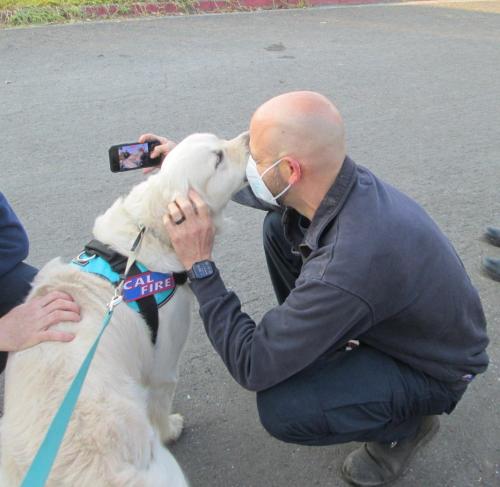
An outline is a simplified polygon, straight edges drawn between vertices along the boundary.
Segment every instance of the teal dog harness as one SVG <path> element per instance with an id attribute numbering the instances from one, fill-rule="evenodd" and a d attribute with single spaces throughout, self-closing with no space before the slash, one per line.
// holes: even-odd
<path id="1" fill-rule="evenodd" d="M 143 316 L 151 330 L 153 344 L 156 342 L 158 327 L 158 309 L 169 301 L 174 294 L 177 286 L 185 283 L 187 279 L 186 272 L 165 274 L 148 270 L 144 265 L 136 261 L 132 266 L 127 277 L 122 275 L 125 270 L 127 257 L 114 251 L 108 246 L 97 240 L 92 240 L 79 255 L 72 260 L 70 265 L 90 273 L 97 275 L 106 280 L 116 287 L 124 277 L 123 290 L 123 299 L 130 307 Z"/>

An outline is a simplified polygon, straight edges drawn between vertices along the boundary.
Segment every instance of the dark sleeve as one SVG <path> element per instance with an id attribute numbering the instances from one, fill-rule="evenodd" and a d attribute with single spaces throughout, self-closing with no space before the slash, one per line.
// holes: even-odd
<path id="1" fill-rule="evenodd" d="M 27 257 L 29 248 L 27 235 L 22 225 L 7 201 L 4 195 L 0 191 L 0 275 L 4 275 Z"/>
<path id="2" fill-rule="evenodd" d="M 337 287 L 320 280 L 297 280 L 297 286 L 282 305 L 274 308 L 265 314 L 258 326 L 241 308 L 241 304 L 235 293 L 227 290 L 218 271 L 214 275 L 191 283 L 191 287 L 200 304 L 200 313 L 209 339 L 235 380 L 246 389 L 258 391 L 268 388 L 288 378 L 306 367 L 326 351 L 336 345 L 340 346 L 350 339 L 356 338 L 372 325 L 372 315 L 370 307 L 361 299 Z"/>

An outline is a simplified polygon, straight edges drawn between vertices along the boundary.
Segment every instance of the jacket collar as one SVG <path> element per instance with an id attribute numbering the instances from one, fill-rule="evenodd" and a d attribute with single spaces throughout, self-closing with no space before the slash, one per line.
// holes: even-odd
<path id="1" fill-rule="evenodd" d="M 303 218 L 298 212 L 291 208 L 286 209 L 283 216 L 283 222 L 287 239 L 292 242 L 293 246 L 301 252 L 302 256 L 307 258 L 312 251 L 318 248 L 319 239 L 328 225 L 337 216 L 344 204 L 356 180 L 356 165 L 347 155 L 344 160 L 340 171 L 333 184 L 325 196 L 315 214 L 304 237 L 300 229 L 300 223 Z"/>

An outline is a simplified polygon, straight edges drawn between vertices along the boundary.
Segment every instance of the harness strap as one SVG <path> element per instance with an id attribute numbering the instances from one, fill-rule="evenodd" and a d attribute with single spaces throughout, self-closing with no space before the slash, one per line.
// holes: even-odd
<path id="1" fill-rule="evenodd" d="M 110 247 L 98 240 L 91 240 L 84 248 L 89 255 L 97 255 L 105 259 L 110 265 L 113 271 L 121 275 L 124 271 L 126 266 L 127 257 L 111 249 Z M 187 271 L 181 272 L 173 272 L 173 274 L 176 284 L 181 285 L 185 284 L 187 281 Z"/>
<path id="2" fill-rule="evenodd" d="M 140 314 L 142 315 L 151 331 L 151 338 L 154 345 L 156 342 L 159 325 L 159 321 L 158 306 L 156 301 L 153 295 L 151 295 L 136 301 L 139 308 Z M 134 274 L 139 274 L 141 271 L 134 262 L 130 269 Z"/>
<path id="3" fill-rule="evenodd" d="M 176 283 L 176 284 L 181 285 L 185 284 L 187 281 L 187 272 L 185 271 L 183 272 L 173 272 L 174 279 Z"/>
<path id="4" fill-rule="evenodd" d="M 98 240 L 94 239 L 84 246 L 85 252 L 89 255 L 96 255 L 107 261 L 113 271 L 123 278 L 126 270 L 127 261 L 127 257 L 115 251 L 105 244 Z M 140 313 L 145 320 L 151 332 L 152 343 L 156 343 L 159 323 L 158 305 L 154 296 L 150 295 L 135 301 L 139 309 Z M 176 285 L 184 285 L 187 281 L 187 272 L 174 272 L 173 275 Z M 140 274 L 142 271 L 135 263 L 129 268 L 129 273 L 136 274 Z"/>
<path id="5" fill-rule="evenodd" d="M 126 269 L 127 257 L 115 251 L 105 244 L 98 240 L 92 240 L 86 244 L 84 248 L 86 253 L 90 255 L 97 255 L 101 257 L 107 261 L 111 267 L 113 271 L 120 275 L 122 275 Z"/>
<path id="6" fill-rule="evenodd" d="M 127 257 L 115 251 L 105 244 L 97 240 L 93 240 L 84 246 L 85 252 L 89 255 L 96 255 L 106 260 L 114 272 L 118 273 L 123 279 L 127 261 Z M 151 332 L 152 343 L 156 343 L 159 324 L 158 308 L 154 296 L 148 296 L 136 301 L 140 313 L 145 320 Z M 139 275 L 142 271 L 134 262 L 128 271 Z"/>

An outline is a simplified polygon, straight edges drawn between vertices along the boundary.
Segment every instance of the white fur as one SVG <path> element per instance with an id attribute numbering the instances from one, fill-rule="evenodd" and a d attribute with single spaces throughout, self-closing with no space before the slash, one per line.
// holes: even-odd
<path id="1" fill-rule="evenodd" d="M 140 315 L 125 304 L 118 305 L 98 348 L 47 484 L 48 487 L 186 487 L 187 482 L 179 465 L 163 443 L 178 439 L 182 431 L 183 417 L 170 413 L 178 375 L 178 361 L 189 332 L 191 294 L 187 285 L 178 287 L 170 301 L 159 310 L 160 324 L 156 346 L 152 347 L 149 331 Z M 76 338 L 70 343 L 47 342 L 22 352 L 10 354 L 6 371 L 5 404 L 1 427 L 0 487 L 17 487 L 25 474 L 69 385 L 100 329 L 107 305 L 113 293 L 113 287 L 101 278 L 81 271 L 54 259 L 40 271 L 28 299 L 57 289 L 70 293 L 81 308 L 81 322 L 56 324 L 59 329 L 76 331 Z M 168 203 L 180 195 L 186 195 L 190 186 L 198 191 L 210 207 L 216 220 L 234 192 L 242 185 L 246 163 L 248 139 L 246 133 L 228 142 L 209 134 L 194 134 L 183 141 L 169 154 L 160 171 L 132 189 L 128 196 L 118 199 L 106 213 L 97 218 L 94 228 L 94 237 L 126 255 L 142 224 L 147 228 L 138 257 L 149 269 L 160 272 L 181 271 L 182 267 L 173 251 L 162 222 Z M 224 162 L 215 168 L 218 150 L 224 150 Z"/>

